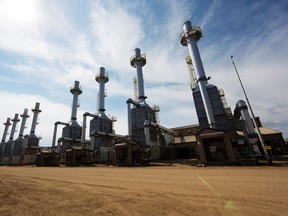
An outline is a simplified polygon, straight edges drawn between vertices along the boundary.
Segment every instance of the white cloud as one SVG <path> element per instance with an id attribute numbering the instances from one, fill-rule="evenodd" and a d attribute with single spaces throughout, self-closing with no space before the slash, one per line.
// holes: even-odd
<path id="1" fill-rule="evenodd" d="M 105 9 L 102 4 L 98 1 L 92 3 L 92 14 L 91 18 L 93 30 L 95 36 L 97 40 L 94 45 L 98 52 L 100 56 L 99 57 L 102 63 L 120 71 L 126 70 L 129 65 L 129 59 L 132 55 L 131 51 L 134 50 L 141 40 L 145 37 L 145 33 L 142 29 L 141 22 L 139 18 L 133 15 L 122 9 L 121 5 L 115 5 L 113 1 L 108 1 L 108 5 Z"/>
<path id="2" fill-rule="evenodd" d="M 0 4 L 0 51 L 14 54 L 12 58 L 1 62 L 0 68 L 18 75 L 12 78 L 0 70 L 0 79 L 2 83 L 20 84 L 23 92 L 36 87 L 32 96 L 27 94 L 18 95 L 12 92 L 5 92 L 6 107 L 16 107 L 17 111 L 5 109 L 1 114 L 2 121 L 16 112 L 21 112 L 29 100 L 29 108 L 33 107 L 38 99 L 43 109 L 37 129 L 43 136 L 45 145 L 52 136 L 55 121 L 69 121 L 72 97 L 69 91 L 75 80 L 79 80 L 84 92 L 80 97 L 81 102 L 78 119 L 81 124 L 83 111 L 96 112 L 98 85 L 95 78 L 100 66 L 105 67 L 110 76 L 110 80 L 106 85 L 108 95 L 106 99 L 107 113 L 117 116 L 118 120 L 115 124 L 116 133 L 127 133 L 126 99 L 133 96 L 133 78 L 136 74 L 135 69 L 130 66 L 129 61 L 137 46 L 147 55 L 147 64 L 143 67 L 143 71 L 147 101 L 151 105 L 156 104 L 160 106 L 160 121 L 165 127 L 198 123 L 189 84 L 189 76 L 185 60 L 187 49 L 180 44 L 178 36 L 182 29 L 182 23 L 193 16 L 200 20 L 198 24 L 192 19 L 192 24 L 205 26 L 204 37 L 198 42 L 206 74 L 212 77 L 211 83 L 225 90 L 228 103 L 233 109 L 237 100 L 244 99 L 229 56 L 234 53 L 236 63 L 256 113 L 266 123 L 270 122 L 281 125 L 286 121 L 285 110 L 288 105 L 281 93 L 287 91 L 286 82 L 287 54 L 287 29 L 283 23 L 287 16 L 282 15 L 284 21 L 280 22 L 275 13 L 281 14 L 275 5 L 258 27 L 254 25 L 253 32 L 249 27 L 249 34 L 239 35 L 243 31 L 234 33 L 235 29 L 205 34 L 211 29 L 216 29 L 217 25 L 223 25 L 217 12 L 223 8 L 218 7 L 219 2 L 215 1 L 210 5 L 204 4 L 210 11 L 205 14 L 197 14 L 199 1 L 173 1 L 150 4 L 146 1 L 128 3 L 119 1 L 79 1 L 86 6 L 71 9 L 76 3 L 67 5 L 67 2 L 51 1 L 25 1 L 27 10 L 20 11 L 7 1 L 2 0 Z M 231 22 L 239 23 L 239 18 L 231 17 Z M 46 125 L 43 133 L 39 130 Z M 162 6 L 157 9 L 152 6 Z M 89 8 L 83 12 L 83 7 Z M 282 23 L 284 28 L 278 27 Z M 10 98 L 17 98 L 16 102 Z M 137 12 L 133 11 L 137 6 Z M 273 19 L 267 19 L 273 15 Z M 15 5 L 15 1 L 10 1 Z"/>
<path id="3" fill-rule="evenodd" d="M 211 21 L 215 16 L 215 9 L 216 11 L 218 6 L 219 8 L 220 4 L 219 1 L 215 0 L 213 0 L 212 4 L 209 7 L 209 8 L 205 14 L 202 18 L 202 19 L 199 24 L 200 26 L 201 24 L 201 28 L 205 29 L 206 24 L 211 22 Z"/>

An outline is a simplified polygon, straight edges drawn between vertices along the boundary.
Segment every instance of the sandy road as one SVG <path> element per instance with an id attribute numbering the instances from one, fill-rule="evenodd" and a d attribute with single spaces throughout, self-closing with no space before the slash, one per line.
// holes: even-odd
<path id="1" fill-rule="evenodd" d="M 161 166 L 130 168 L 104 167 L 77 167 L 73 168 L 63 167 L 0 167 L 0 215 L 106 215 L 210 215 L 270 215 L 288 215 L 288 167 L 199 167 L 181 166 Z"/>

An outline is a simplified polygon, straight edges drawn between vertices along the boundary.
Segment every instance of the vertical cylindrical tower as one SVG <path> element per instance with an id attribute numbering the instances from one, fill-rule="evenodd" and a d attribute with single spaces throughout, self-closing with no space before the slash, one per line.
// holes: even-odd
<path id="1" fill-rule="evenodd" d="M 131 137 L 132 135 L 132 127 L 131 112 L 131 100 L 128 99 L 126 103 L 127 103 L 127 107 L 128 121 L 128 136 Z"/>
<path id="2" fill-rule="evenodd" d="M 55 147 L 56 139 L 58 125 L 57 121 L 54 125 L 54 129 L 52 143 L 52 148 L 54 148 Z"/>
<path id="3" fill-rule="evenodd" d="M 99 84 L 99 99 L 98 97 L 99 102 L 98 113 L 100 114 L 104 114 L 105 112 L 105 83 L 106 83 L 110 80 L 105 72 L 105 68 L 104 67 L 100 67 L 99 72 L 96 76 L 95 79 Z"/>
<path id="4" fill-rule="evenodd" d="M 37 125 L 38 114 L 41 112 L 40 107 L 40 103 L 38 102 L 36 102 L 35 107 L 36 108 L 32 109 L 33 114 L 33 118 L 31 128 L 30 135 L 35 134 L 36 125 Z"/>
<path id="5" fill-rule="evenodd" d="M 142 68 L 146 63 L 146 56 L 145 54 L 141 54 L 141 50 L 138 48 L 136 48 L 135 51 L 135 55 L 132 56 L 130 60 L 130 63 L 132 67 L 136 68 L 137 73 L 138 89 L 138 102 L 141 103 L 145 103 L 146 95 L 145 97 L 144 88 L 144 82 Z"/>
<path id="6" fill-rule="evenodd" d="M 198 48 L 197 43 L 198 40 L 202 37 L 202 33 L 200 28 L 198 27 L 192 27 L 191 23 L 190 21 L 186 21 L 183 25 L 183 32 L 181 33 L 180 42 L 183 46 L 188 46 L 188 48 L 190 55 L 194 68 L 196 77 L 201 95 L 207 118 L 210 127 L 214 127 L 215 125 L 215 121 L 213 112 L 211 104 L 209 98 L 208 93 L 206 88 L 207 80 L 202 62 Z"/>
<path id="7" fill-rule="evenodd" d="M 11 124 L 10 119 L 11 118 L 7 118 L 6 123 L 5 121 L 4 126 L 5 126 L 2 138 L 1 143 L 5 143 L 8 132 L 8 130 Z"/>
<path id="8" fill-rule="evenodd" d="M 71 116 L 71 123 L 76 122 L 77 118 L 77 114 L 78 102 L 78 97 L 81 93 L 82 95 L 82 91 L 80 87 L 79 81 L 75 81 L 74 85 L 75 86 L 71 88 L 70 91 L 73 95 L 72 109 Z"/>
<path id="9" fill-rule="evenodd" d="M 21 120 L 18 119 L 19 114 L 16 113 L 14 117 L 15 118 L 11 120 L 12 122 L 12 126 L 10 135 L 9 140 L 9 141 L 13 141 L 14 136 L 16 128 L 17 123 Z"/>
<path id="10" fill-rule="evenodd" d="M 28 109 L 25 108 L 23 114 L 19 116 L 23 117 L 22 118 L 21 126 L 20 129 L 19 133 L 19 137 L 23 137 L 23 133 L 25 128 L 26 121 L 29 116 L 28 113 Z"/>
<path id="11" fill-rule="evenodd" d="M 248 134 L 249 135 L 256 134 L 252 120 L 249 114 L 247 105 L 246 105 L 245 101 L 241 100 L 239 100 L 236 105 L 240 111 L 242 117 L 246 128 L 246 130 Z"/>
<path id="12" fill-rule="evenodd" d="M 84 114 L 83 117 L 82 134 L 81 132 L 81 143 L 85 143 L 86 131 L 86 126 L 87 122 L 86 124 L 87 120 L 87 115 Z"/>

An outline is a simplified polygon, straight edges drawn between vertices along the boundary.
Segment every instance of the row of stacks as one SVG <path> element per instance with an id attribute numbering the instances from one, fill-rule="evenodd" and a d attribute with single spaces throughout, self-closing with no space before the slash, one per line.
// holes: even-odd
<path id="1" fill-rule="evenodd" d="M 21 164 L 33 164 L 35 161 L 38 153 L 40 149 L 39 145 L 40 137 L 36 136 L 35 132 L 37 124 L 38 118 L 38 114 L 41 112 L 40 107 L 40 103 L 37 102 L 34 109 L 32 109 L 33 114 L 33 118 L 30 133 L 25 135 L 24 134 L 25 127 L 27 118 L 29 118 L 28 109 L 25 108 L 23 114 L 20 116 L 22 119 L 18 138 L 14 140 L 14 137 L 16 130 L 17 123 L 20 121 L 18 112 L 16 113 L 13 119 L 7 118 L 7 120 L 4 124 L 5 128 L 0 146 L 0 164 L 15 164 L 13 165 Z M 12 127 L 10 132 L 10 136 L 7 142 L 6 139 L 11 122 L 12 120 Z"/>
<path id="2" fill-rule="evenodd" d="M 69 90 L 73 95 L 71 118 L 70 123 L 67 123 L 59 121 L 55 122 L 52 146 L 51 150 L 44 150 L 38 153 L 37 165 L 52 165 L 61 164 L 70 166 L 74 166 L 101 163 L 105 163 L 119 165 L 126 165 L 131 166 L 146 163 L 154 159 L 159 159 L 160 155 L 160 143 L 165 144 L 163 133 L 173 134 L 174 132 L 156 123 L 156 113 L 160 110 L 155 110 L 148 105 L 145 100 L 143 75 L 142 68 L 146 63 L 146 55 L 141 53 L 140 49 L 136 47 L 135 52 L 131 59 L 131 66 L 137 69 L 137 81 L 138 87 L 137 100 L 127 99 L 128 131 L 128 135 L 117 135 L 113 129 L 113 123 L 116 117 L 108 118 L 105 112 L 105 85 L 110 79 L 102 66 L 95 79 L 99 84 L 98 109 L 96 113 L 85 112 L 83 115 L 83 124 L 81 127 L 77 122 L 78 97 L 82 92 L 79 81 L 75 81 L 74 87 Z M 87 117 L 91 117 L 89 132 L 89 139 L 86 139 Z M 57 139 L 57 131 L 58 125 L 64 125 L 61 137 Z"/>
<path id="3" fill-rule="evenodd" d="M 159 124 L 157 118 L 158 106 L 151 107 L 147 104 L 144 89 L 143 68 L 146 64 L 146 55 L 141 53 L 139 48 L 135 48 L 135 53 L 130 60 L 131 66 L 136 69 L 137 76 L 134 80 L 134 99 L 127 99 L 128 135 L 118 135 L 113 129 L 113 123 L 116 117 L 108 118 L 105 112 L 105 85 L 110 79 L 102 66 L 95 78 L 99 85 L 98 107 L 95 113 L 84 112 L 83 117 L 83 123 L 81 127 L 77 122 L 77 111 L 79 104 L 78 99 L 82 92 L 79 81 L 75 81 L 74 85 L 70 90 L 73 96 L 71 118 L 69 123 L 59 121 L 55 122 L 52 144 L 52 148 L 39 148 L 39 138 L 34 134 L 38 115 L 41 111 L 38 102 L 32 111 L 34 115 L 30 134 L 23 137 L 26 119 L 28 118 L 27 109 L 23 111 L 21 128 L 18 139 L 13 140 L 16 125 L 19 120 L 17 113 L 12 121 L 8 118 L 4 124 L 5 128 L 0 148 L 1 163 L 12 164 L 24 164 L 35 163 L 42 166 L 63 164 L 69 166 L 89 165 L 97 163 L 102 163 L 133 166 L 148 163 L 154 160 L 175 158 L 175 149 L 178 153 L 186 158 L 197 158 L 201 164 L 238 164 L 247 165 L 246 161 L 256 164 L 256 154 L 269 160 L 267 148 L 260 145 L 258 134 L 254 131 L 255 125 L 251 119 L 245 101 L 239 99 L 233 114 L 227 104 L 223 90 L 218 88 L 214 85 L 207 83 L 210 78 L 206 76 L 198 48 L 197 43 L 202 36 L 201 28 L 192 26 L 188 20 L 183 26 L 183 30 L 180 36 L 180 43 L 188 48 L 189 54 L 186 59 L 191 80 L 191 88 L 199 125 L 183 126 L 177 128 L 169 129 Z M 277 147 L 283 154 L 287 154 L 287 149 L 280 141 Z M 8 129 L 11 121 L 13 122 L 9 141 L 5 142 Z M 88 139 L 86 139 L 87 118 L 91 117 Z M 57 139 L 58 125 L 64 125 L 61 136 Z M 276 147 L 273 147 L 269 153 L 275 152 Z M 180 144 L 185 148 L 179 149 Z"/>

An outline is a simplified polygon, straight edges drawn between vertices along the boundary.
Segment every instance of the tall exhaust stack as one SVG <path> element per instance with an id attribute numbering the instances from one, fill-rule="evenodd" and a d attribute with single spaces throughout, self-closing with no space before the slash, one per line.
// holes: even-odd
<path id="1" fill-rule="evenodd" d="M 80 87 L 79 81 L 75 81 L 74 86 L 74 87 L 70 89 L 70 91 L 73 95 L 72 109 L 71 116 L 71 124 L 76 123 L 77 117 L 78 100 L 78 96 L 83 93 L 82 92 L 82 91 Z"/>
<path id="2" fill-rule="evenodd" d="M 12 156 L 18 156 L 22 155 L 23 151 L 23 147 L 24 143 L 23 133 L 25 128 L 26 121 L 29 116 L 28 113 L 28 109 L 25 108 L 23 114 L 21 115 L 22 119 L 22 120 L 21 124 L 18 138 L 13 142 L 11 147 L 12 153 L 11 151 Z"/>
<path id="3" fill-rule="evenodd" d="M 22 118 L 21 126 L 20 129 L 19 134 L 19 138 L 22 138 L 23 136 L 24 131 L 26 123 L 27 118 L 29 117 L 28 113 L 28 109 L 25 108 L 23 114 L 19 116 L 23 117 Z"/>
<path id="4" fill-rule="evenodd" d="M 142 68 L 146 63 L 146 56 L 145 54 L 141 54 L 141 50 L 138 48 L 136 48 L 135 51 L 135 55 L 132 56 L 130 60 L 130 63 L 132 67 L 136 68 L 137 73 L 138 91 L 138 102 L 141 104 L 145 103 L 145 99 L 148 98 L 145 96 L 144 89 L 144 82 Z"/>
<path id="5" fill-rule="evenodd" d="M 38 114 L 41 112 L 40 107 L 40 103 L 38 102 L 36 102 L 35 107 L 36 108 L 32 109 L 33 114 L 33 118 L 31 127 L 30 136 L 33 135 L 35 135 L 35 131 L 37 123 L 38 118 Z"/>
<path id="6" fill-rule="evenodd" d="M 98 110 L 98 114 L 102 115 L 101 116 L 105 115 L 105 82 L 106 84 L 109 80 L 109 78 L 105 72 L 105 68 L 104 67 L 100 67 L 99 72 L 100 73 L 96 75 L 95 79 L 99 84 L 99 95 L 98 99 L 99 101 Z"/>
<path id="7" fill-rule="evenodd" d="M 10 120 L 12 119 L 8 118 L 7 117 L 6 123 L 5 121 L 4 126 L 5 126 L 2 138 L 1 143 L 5 143 L 8 132 L 8 130 L 11 124 Z"/>
<path id="8" fill-rule="evenodd" d="M 14 137 L 15 132 L 17 123 L 21 120 L 18 119 L 19 114 L 16 113 L 14 117 L 15 118 L 11 120 L 12 122 L 12 127 L 10 135 L 9 142 L 12 142 Z"/>
<path id="9" fill-rule="evenodd" d="M 215 121 L 213 112 L 206 87 L 207 81 L 208 80 L 206 76 L 200 55 L 198 48 L 197 43 L 202 36 L 201 28 L 197 27 L 192 27 L 191 23 L 190 21 L 186 21 L 183 25 L 183 32 L 181 33 L 180 42 L 183 46 L 188 46 L 188 48 L 190 55 L 194 68 L 196 77 L 203 102 L 209 126 L 213 128 L 215 125 Z"/>

